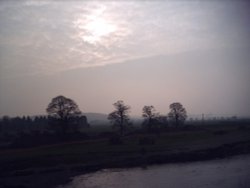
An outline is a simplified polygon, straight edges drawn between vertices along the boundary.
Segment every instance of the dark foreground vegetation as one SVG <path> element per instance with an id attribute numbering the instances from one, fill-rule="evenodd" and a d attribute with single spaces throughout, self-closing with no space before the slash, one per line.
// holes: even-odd
<path id="1" fill-rule="evenodd" d="M 144 167 L 151 164 L 157 164 L 179 162 L 184 162 L 228 157 L 234 155 L 250 153 L 250 124 L 246 120 L 238 124 L 232 123 L 224 124 L 226 123 L 211 124 L 204 122 L 198 125 L 187 125 L 180 127 L 169 127 L 150 133 L 138 127 L 133 129 L 121 138 L 114 130 L 107 126 L 93 127 L 86 129 L 85 134 L 89 136 L 76 141 L 70 140 L 63 142 L 36 147 L 24 148 L 5 148 L 0 151 L 0 187 L 27 187 L 52 187 L 58 184 L 62 184 L 70 180 L 68 179 L 75 175 L 94 171 L 105 168 L 126 167 L 140 166 Z"/>

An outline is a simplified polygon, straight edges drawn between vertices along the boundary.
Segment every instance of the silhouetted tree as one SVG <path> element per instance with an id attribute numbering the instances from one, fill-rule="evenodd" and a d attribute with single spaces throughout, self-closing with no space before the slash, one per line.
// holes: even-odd
<path id="1" fill-rule="evenodd" d="M 0 118 L 0 136 L 2 132 L 2 120 Z"/>
<path id="2" fill-rule="evenodd" d="M 73 117 L 69 118 L 70 130 L 75 133 L 80 131 L 80 129 L 87 128 L 89 127 L 89 124 L 88 124 L 86 116 L 82 115 L 81 116 Z"/>
<path id="3" fill-rule="evenodd" d="M 51 122 L 58 123 L 61 128 L 62 134 L 65 135 L 68 129 L 68 126 L 70 118 L 79 116 L 80 114 L 81 116 L 81 112 L 79 109 L 77 104 L 71 99 L 67 98 L 63 96 L 58 96 L 54 98 L 53 98 L 51 102 L 49 104 L 46 110 L 49 116 L 49 119 L 53 121 Z"/>
<path id="4" fill-rule="evenodd" d="M 120 100 L 113 104 L 114 108 L 115 106 L 115 111 L 111 112 L 108 116 L 108 118 L 114 126 L 118 126 L 120 130 L 120 135 L 122 136 L 124 132 L 125 126 L 128 125 L 129 125 L 129 113 L 130 107 L 124 104 L 125 103 L 121 100 Z"/>
<path id="5" fill-rule="evenodd" d="M 9 125 L 11 120 L 10 120 L 9 116 L 3 116 L 2 120 L 3 124 L 8 126 Z"/>
<path id="6" fill-rule="evenodd" d="M 10 117 L 5 115 L 6 116 L 3 116 L 1 123 L 2 121 L 2 131 L 6 130 L 4 131 L 6 131 L 7 129 L 8 131 L 11 123 Z"/>
<path id="7" fill-rule="evenodd" d="M 36 131 L 43 132 L 49 127 L 47 127 L 48 123 L 48 120 L 46 116 L 35 116 L 34 120 L 33 121 L 32 131 Z"/>
<path id="8" fill-rule="evenodd" d="M 159 124 L 161 128 L 166 128 L 168 125 L 168 121 L 167 116 L 159 115 L 156 117 L 156 120 L 158 124 L 158 126 Z"/>
<path id="9" fill-rule="evenodd" d="M 175 122 L 175 125 L 178 126 L 181 124 L 179 123 L 184 123 L 185 119 L 186 121 L 187 115 L 185 108 L 181 105 L 183 104 L 177 102 L 176 103 L 172 103 L 170 106 L 170 112 L 168 114 L 169 119 Z"/>
<path id="10" fill-rule="evenodd" d="M 155 109 L 154 106 L 150 105 L 152 106 L 144 106 L 142 110 L 142 117 L 146 120 L 144 120 L 143 124 L 147 126 L 149 132 L 150 131 L 151 131 L 153 124 L 157 123 L 156 120 L 157 116 L 159 116 L 158 112 L 157 114 Z"/>

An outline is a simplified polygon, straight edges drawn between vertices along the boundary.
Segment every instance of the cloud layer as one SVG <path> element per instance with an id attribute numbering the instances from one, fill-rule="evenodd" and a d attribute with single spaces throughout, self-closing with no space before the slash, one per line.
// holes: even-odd
<path id="1" fill-rule="evenodd" d="M 55 72 L 83 67 L 97 66 L 123 62 L 130 59 L 153 56 L 161 54 L 171 54 L 186 51 L 200 49 L 222 48 L 240 45 L 249 32 L 246 10 L 249 5 L 245 1 L 236 4 L 232 2 L 227 4 L 222 2 L 177 1 L 163 2 L 165 1 L 147 2 L 131 1 L 127 2 L 123 1 L 83 1 L 6 1 L 2 1 L 0 11 L 0 55 L 2 75 L 50 74 Z"/>

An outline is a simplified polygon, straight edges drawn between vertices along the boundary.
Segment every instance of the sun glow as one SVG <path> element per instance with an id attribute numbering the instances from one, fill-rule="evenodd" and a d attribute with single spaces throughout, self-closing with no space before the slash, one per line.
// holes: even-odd
<path id="1" fill-rule="evenodd" d="M 83 40 L 84 40 L 91 43 L 95 43 L 101 40 L 102 37 L 108 36 L 112 33 L 116 31 L 116 26 L 107 22 L 105 19 L 99 18 L 95 18 L 95 19 L 91 21 L 84 26 L 84 28 L 87 32 L 86 35 L 82 36 Z"/>
<path id="2" fill-rule="evenodd" d="M 80 38 L 84 41 L 93 44 L 97 44 L 95 43 L 101 42 L 102 38 L 110 36 L 111 34 L 117 30 L 117 26 L 113 23 L 112 24 L 111 20 L 104 16 L 103 14 L 105 10 L 105 7 L 101 7 L 101 8 L 96 10 L 89 14 L 89 15 L 78 18 L 74 23 L 75 25 L 78 29 L 80 34 Z"/>

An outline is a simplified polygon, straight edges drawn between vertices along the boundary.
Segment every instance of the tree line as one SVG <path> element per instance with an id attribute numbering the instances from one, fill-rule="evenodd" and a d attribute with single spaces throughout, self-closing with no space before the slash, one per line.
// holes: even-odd
<path id="1" fill-rule="evenodd" d="M 53 131 L 63 136 L 69 133 L 77 132 L 81 128 L 88 127 L 87 117 L 83 115 L 76 102 L 73 100 L 61 95 L 53 98 L 46 108 L 47 116 L 37 116 L 33 117 L 27 116 L 11 118 L 4 116 L 0 121 L 0 133 L 4 131 L 9 133 L 14 132 L 43 132 L 48 130 Z M 149 132 L 153 131 L 157 126 L 162 125 L 172 124 L 178 126 L 182 125 L 187 118 L 187 114 L 185 108 L 179 103 L 177 102 L 170 105 L 170 112 L 165 116 L 160 115 L 152 105 L 148 106 L 144 106 L 142 109 L 142 116 L 144 120 L 142 126 Z M 131 107 L 126 105 L 121 99 L 113 104 L 114 108 L 114 111 L 108 114 L 108 119 L 112 125 L 118 129 L 120 135 L 124 135 L 125 130 L 132 124 L 129 113 L 130 113 Z"/>
<path id="2" fill-rule="evenodd" d="M 156 110 L 153 105 L 148 106 L 144 106 L 142 109 L 142 117 L 144 118 L 143 125 L 145 125 L 149 133 L 152 131 L 154 126 L 167 124 L 168 120 L 172 122 L 174 125 L 178 126 L 184 123 L 187 117 L 187 113 L 185 109 L 182 105 L 181 103 L 177 102 L 170 104 L 170 111 L 167 116 L 168 117 L 162 116 L 156 112 Z M 125 105 L 123 101 L 121 100 L 120 100 L 113 104 L 115 110 L 108 115 L 108 118 L 114 126 L 118 126 L 118 127 L 120 131 L 120 135 L 123 135 L 126 127 L 127 126 L 131 124 L 129 116 L 129 114 L 131 107 L 127 105 Z"/>
<path id="3" fill-rule="evenodd" d="M 88 123 L 87 118 L 81 111 L 75 101 L 61 95 L 52 99 L 46 109 L 47 115 L 41 116 L 32 116 L 34 117 L 27 116 L 10 118 L 7 115 L 0 119 L 0 147 L 6 147 L 2 143 L 11 144 L 15 147 L 18 147 L 47 144 L 55 143 L 67 140 L 97 139 L 100 138 L 109 138 L 116 143 L 120 141 L 123 136 L 131 134 L 152 133 L 159 133 L 159 131 L 172 130 L 171 127 L 175 127 L 174 130 L 182 130 L 177 127 L 183 127 L 187 118 L 187 114 L 186 110 L 181 103 L 177 102 L 170 104 L 169 111 L 166 115 L 161 115 L 158 113 L 153 105 L 145 105 L 142 109 L 142 115 L 143 120 L 141 124 L 141 129 L 137 126 L 132 126 L 133 123 L 130 117 L 131 106 L 127 105 L 121 100 L 119 100 L 113 104 L 114 110 L 108 114 L 107 118 L 117 131 L 104 131 L 98 132 L 89 131 L 86 128 L 90 126 Z M 218 121 L 213 120 L 213 122 L 206 121 L 206 125 L 217 123 L 224 123 L 226 124 L 231 123 L 239 125 L 240 124 L 244 125 L 250 121 L 248 119 L 244 120 L 238 119 L 234 117 L 234 118 L 227 121 L 225 120 Z M 204 125 L 204 121 L 199 122 L 189 119 L 189 125 Z"/>
<path id="4" fill-rule="evenodd" d="M 78 117 L 82 114 L 77 104 L 71 99 L 67 98 L 63 96 L 58 96 L 54 98 L 49 104 L 46 110 L 50 119 L 53 122 L 61 127 L 62 134 L 66 134 L 69 128 L 69 123 L 70 119 L 74 119 Z M 119 100 L 113 104 L 115 110 L 108 114 L 108 118 L 114 127 L 118 127 L 121 136 L 123 136 L 126 127 L 132 124 L 130 120 L 130 115 L 129 115 L 131 107 L 125 104 L 122 100 Z M 156 113 L 155 107 L 151 105 L 152 106 L 144 106 L 142 110 L 142 116 L 144 119 L 143 123 L 147 128 L 149 132 L 152 131 L 153 126 L 159 124 L 167 122 L 168 120 Z M 177 126 L 183 124 L 187 117 L 187 112 L 180 102 L 175 102 L 170 105 L 170 112 L 168 113 L 168 117 L 169 121 L 173 122 Z"/>

